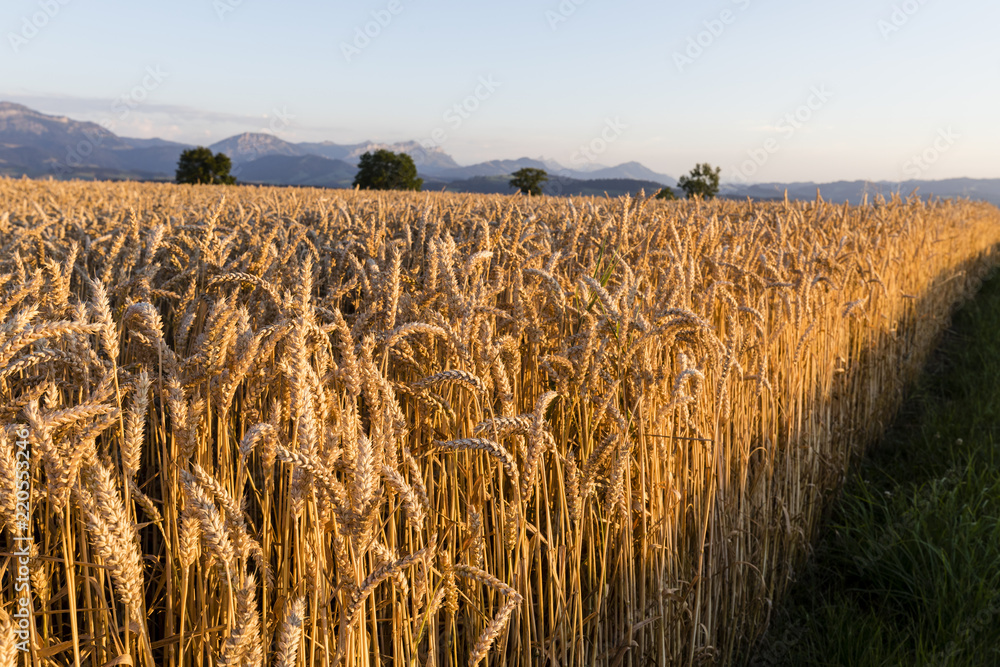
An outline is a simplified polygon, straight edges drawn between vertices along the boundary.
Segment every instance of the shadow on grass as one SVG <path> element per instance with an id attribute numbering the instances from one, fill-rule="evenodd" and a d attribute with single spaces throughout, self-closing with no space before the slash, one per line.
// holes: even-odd
<path id="1" fill-rule="evenodd" d="M 817 545 L 815 556 L 775 617 L 770 630 L 746 665 L 1000 665 L 1000 446 L 1000 276 L 996 275 L 984 285 L 977 298 L 959 311 L 892 426 L 851 475 Z"/>

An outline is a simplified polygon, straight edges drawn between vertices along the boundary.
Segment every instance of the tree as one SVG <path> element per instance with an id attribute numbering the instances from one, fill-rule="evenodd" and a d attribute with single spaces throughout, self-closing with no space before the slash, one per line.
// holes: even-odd
<path id="1" fill-rule="evenodd" d="M 412 157 L 404 153 L 398 154 L 388 150 L 381 149 L 374 152 L 367 152 L 361 156 L 358 171 L 353 182 L 354 187 L 367 190 L 414 190 L 419 191 L 423 183 L 423 179 L 417 177 L 417 170 Z"/>
<path id="2" fill-rule="evenodd" d="M 213 155 L 209 148 L 200 146 L 196 148 L 183 151 L 180 157 L 176 173 L 176 181 L 180 183 L 201 184 L 235 184 L 237 179 L 229 174 L 232 165 L 230 158 L 221 152 Z"/>
<path id="3" fill-rule="evenodd" d="M 699 196 L 706 199 L 710 199 L 716 196 L 719 190 L 719 175 L 722 169 L 717 167 L 713 169 L 709 163 L 697 164 L 688 176 L 682 176 L 678 183 L 679 187 L 684 190 L 688 198 Z"/>
<path id="4" fill-rule="evenodd" d="M 549 180 L 547 174 L 544 170 L 535 168 L 522 168 L 512 174 L 512 177 L 509 183 L 511 187 L 515 187 L 524 193 L 537 196 L 542 194 L 541 184 Z"/>
<path id="5" fill-rule="evenodd" d="M 677 196 L 671 188 L 665 186 L 656 194 L 655 198 L 665 200 L 676 200 Z"/>

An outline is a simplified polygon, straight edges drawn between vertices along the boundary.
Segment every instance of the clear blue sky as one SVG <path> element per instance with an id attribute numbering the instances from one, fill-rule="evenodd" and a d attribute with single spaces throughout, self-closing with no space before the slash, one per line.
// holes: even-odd
<path id="1" fill-rule="evenodd" d="M 1000 177 L 1000 3 L 993 0 L 840 0 L 833 2 L 778 0 L 720 0 L 696 3 L 593 0 L 384 0 L 344 1 L 182 0 L 150 2 L 104 0 L 7 0 L 0 5 L 0 99 L 24 103 L 44 112 L 109 123 L 118 134 L 208 144 L 242 131 L 270 131 L 288 141 L 393 141 L 430 139 L 437 128 L 442 148 L 463 165 L 493 158 L 546 157 L 574 167 L 591 161 L 609 165 L 634 160 L 676 177 L 704 160 L 723 167 L 723 180 L 805 180 Z M 357 39 L 366 26 L 375 37 Z"/>

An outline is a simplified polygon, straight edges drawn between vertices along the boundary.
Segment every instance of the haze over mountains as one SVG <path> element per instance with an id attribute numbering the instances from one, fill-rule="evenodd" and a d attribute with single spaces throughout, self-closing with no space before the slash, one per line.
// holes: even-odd
<path id="1" fill-rule="evenodd" d="M 645 190 L 648 195 L 664 186 L 676 186 L 676 178 L 654 171 L 635 161 L 613 166 L 589 165 L 576 169 L 545 159 L 494 160 L 462 166 L 439 147 L 426 147 L 417 142 L 340 144 L 327 141 L 291 143 L 267 133 L 242 133 L 209 145 L 214 152 L 223 152 L 233 160 L 233 174 L 243 183 L 344 188 L 350 188 L 362 153 L 383 148 L 411 155 L 427 190 L 513 193 L 508 183 L 509 174 L 525 166 L 545 169 L 551 177 L 544 191 L 551 194 L 625 194 Z M 181 151 L 194 146 L 165 140 L 120 137 L 99 124 L 44 114 L 19 104 L 0 102 L 0 177 L 172 180 Z M 819 184 L 810 182 L 798 183 L 722 184 L 721 196 L 769 199 L 783 197 L 786 189 L 790 198 L 813 199 L 818 188 L 826 200 L 858 202 L 866 195 L 899 193 L 906 195 L 918 189 L 919 195 L 964 196 L 1000 204 L 1000 179 L 959 179 L 935 181 L 878 182 L 856 181 Z"/>

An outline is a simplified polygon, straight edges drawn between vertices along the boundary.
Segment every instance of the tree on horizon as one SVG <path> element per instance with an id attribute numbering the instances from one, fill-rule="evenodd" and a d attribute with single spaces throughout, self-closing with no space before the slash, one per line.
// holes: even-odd
<path id="1" fill-rule="evenodd" d="M 397 153 L 384 149 L 379 149 L 373 153 L 369 151 L 362 155 L 359 162 L 359 169 L 352 183 L 353 187 L 365 190 L 410 190 L 419 191 L 424 181 L 418 177 L 416 167 L 411 156 L 404 153 Z"/>
<path id="2" fill-rule="evenodd" d="M 679 187 L 684 190 L 688 199 L 697 196 L 706 199 L 710 199 L 716 196 L 719 190 L 719 179 L 721 168 L 717 167 L 713 168 L 709 163 L 702 163 L 696 165 L 688 175 L 682 176 L 678 182 Z"/>
<path id="3" fill-rule="evenodd" d="M 179 159 L 175 175 L 177 183 L 196 184 L 236 184 L 236 178 L 229 173 L 232 165 L 230 158 L 226 154 L 220 152 L 213 155 L 211 150 L 206 147 L 201 146 L 183 151 Z"/>
<path id="4" fill-rule="evenodd" d="M 520 169 L 513 173 L 509 183 L 511 187 L 517 188 L 523 193 L 534 196 L 542 195 L 542 183 L 548 181 L 548 177 L 546 171 L 542 169 L 525 167 Z"/>

